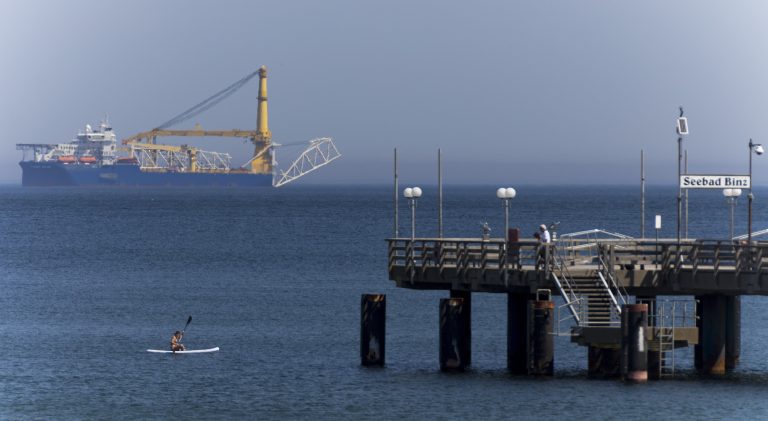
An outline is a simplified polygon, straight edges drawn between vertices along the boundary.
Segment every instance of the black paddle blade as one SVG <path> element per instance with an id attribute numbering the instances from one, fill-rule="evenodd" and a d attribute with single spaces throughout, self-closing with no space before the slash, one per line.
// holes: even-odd
<path id="1" fill-rule="evenodd" d="M 192 316 L 190 315 L 188 318 L 187 323 L 186 321 L 185 330 L 186 328 L 189 324 L 190 324 L 192 320 Z"/>

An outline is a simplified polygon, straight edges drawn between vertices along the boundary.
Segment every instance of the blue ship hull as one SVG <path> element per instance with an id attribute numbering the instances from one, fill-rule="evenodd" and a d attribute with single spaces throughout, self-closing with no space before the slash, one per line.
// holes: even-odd
<path id="1" fill-rule="evenodd" d="M 223 174 L 219 173 L 147 172 L 141 171 L 138 165 L 132 164 L 121 164 L 100 166 L 96 165 L 70 165 L 54 162 L 44 162 L 22 161 L 20 165 L 22 169 L 22 186 L 154 186 L 161 187 L 165 186 L 174 187 L 220 186 L 243 187 L 263 187 L 272 185 L 272 175 L 264 174 L 234 173 Z"/>

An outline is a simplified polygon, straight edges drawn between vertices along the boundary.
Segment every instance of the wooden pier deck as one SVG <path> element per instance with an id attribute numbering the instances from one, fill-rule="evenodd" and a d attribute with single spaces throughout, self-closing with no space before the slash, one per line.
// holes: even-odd
<path id="1" fill-rule="evenodd" d="M 558 294 L 553 273 L 575 278 L 596 278 L 599 272 L 610 273 L 619 288 L 625 289 L 628 294 L 638 296 L 689 295 L 697 296 L 708 294 L 737 295 L 768 295 L 768 243 L 758 242 L 748 245 L 722 240 L 657 240 L 640 239 L 570 240 L 553 242 L 542 252 L 548 264 L 536 265 L 539 246 L 535 240 L 524 240 L 506 243 L 502 239 L 454 238 L 418 238 L 414 239 L 388 238 L 388 277 L 401 288 L 456 290 L 475 292 L 534 292 L 539 289 L 550 289 L 554 295 Z"/>

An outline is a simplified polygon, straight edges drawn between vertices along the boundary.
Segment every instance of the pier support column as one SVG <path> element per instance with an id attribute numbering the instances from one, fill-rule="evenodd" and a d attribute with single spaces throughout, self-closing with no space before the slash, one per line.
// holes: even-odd
<path id="1" fill-rule="evenodd" d="M 465 363 L 466 367 L 471 365 L 472 357 L 471 347 L 472 341 L 472 329 L 471 318 L 472 308 L 471 291 L 450 290 L 450 298 L 461 298 L 463 301 L 463 309 L 461 315 L 464 319 L 462 323 L 464 329 L 463 332 L 465 349 L 461 350 L 466 359 Z"/>
<path id="2" fill-rule="evenodd" d="M 603 379 L 619 377 L 621 375 L 620 368 L 620 349 L 610 348 L 601 348 L 592 346 L 588 346 L 588 376 L 591 378 L 603 378 Z"/>
<path id="3" fill-rule="evenodd" d="M 546 301 L 529 301 L 530 305 L 528 315 L 528 327 L 529 331 L 527 348 L 528 374 L 541 375 L 548 375 L 550 376 L 554 374 L 554 346 L 553 331 L 555 314 L 554 309 L 554 302 L 548 300 Z"/>
<path id="4" fill-rule="evenodd" d="M 702 306 L 703 296 L 695 296 L 696 306 L 696 318 L 695 322 L 698 330 L 698 343 L 694 347 L 694 366 L 697 370 L 701 370 L 702 366 L 702 331 L 703 333 L 702 324 Z"/>
<path id="5" fill-rule="evenodd" d="M 513 293 L 508 293 L 507 312 L 507 366 L 510 373 L 516 375 L 522 375 L 527 374 L 527 351 L 526 353 L 528 331 L 527 322 L 528 304 L 529 294 L 525 293 Z"/>
<path id="6" fill-rule="evenodd" d="M 722 295 L 707 295 L 701 297 L 700 308 L 701 306 L 701 313 L 699 333 L 700 351 L 700 365 L 699 370 L 704 374 L 725 374 L 726 334 L 726 297 Z"/>
<path id="7" fill-rule="evenodd" d="M 468 365 L 466 351 L 470 347 L 466 344 L 467 339 L 465 335 L 466 329 L 464 325 L 467 319 L 464 313 L 464 300 L 461 298 L 449 298 L 440 300 L 439 362 L 441 371 L 464 371 Z"/>
<path id="8" fill-rule="evenodd" d="M 386 296 L 383 294 L 363 294 L 361 298 L 360 352 L 361 364 L 364 366 L 384 366 L 385 356 L 385 336 L 386 314 Z"/>
<path id="9" fill-rule="evenodd" d="M 648 349 L 647 358 L 647 366 L 649 379 L 656 380 L 660 379 L 662 359 L 660 349 Z M 659 316 L 657 305 L 657 297 L 653 296 L 637 296 L 636 300 L 638 304 L 648 304 L 648 326 L 653 327 L 660 325 L 658 318 Z"/>
<path id="10" fill-rule="evenodd" d="M 644 382 L 648 379 L 647 345 L 645 335 L 645 331 L 648 324 L 648 308 L 647 304 L 628 304 L 623 306 L 621 324 L 622 335 L 621 366 L 622 377 L 627 381 Z"/>
<path id="11" fill-rule="evenodd" d="M 728 296 L 726 299 L 726 356 L 725 363 L 726 369 L 734 369 L 739 362 L 740 354 L 740 347 L 741 337 L 740 333 L 741 311 L 741 296 Z"/>

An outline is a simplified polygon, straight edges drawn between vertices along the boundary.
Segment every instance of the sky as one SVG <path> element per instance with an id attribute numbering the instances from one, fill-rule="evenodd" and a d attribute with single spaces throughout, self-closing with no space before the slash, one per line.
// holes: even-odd
<path id="1" fill-rule="evenodd" d="M 768 145 L 768 3 L 760 1 L 703 2 L 699 1 L 352 1 L 80 1 L 0 0 L 0 151 L 0 183 L 20 183 L 18 143 L 55 143 L 69 141 L 86 123 L 97 124 L 106 114 L 120 138 L 151 129 L 265 64 L 269 70 L 269 125 L 276 143 L 302 142 L 321 136 L 332 136 L 343 157 L 306 178 L 306 183 L 353 184 L 391 183 L 393 150 L 398 148 L 401 184 L 436 184 L 437 150 L 442 149 L 445 184 L 639 184 L 641 148 L 645 154 L 646 179 L 649 184 L 675 184 L 677 176 L 677 138 L 675 126 L 679 105 L 684 107 L 691 134 L 683 139 L 691 173 L 747 174 L 750 138 Z M 206 129 L 255 129 L 257 86 L 255 80 L 214 109 L 175 128 L 192 127 L 196 122 Z M 196 140 L 200 148 L 232 153 L 234 164 L 247 161 L 253 148 L 237 139 Z M 754 185 L 768 184 L 768 155 L 753 158 Z M 285 148 L 278 151 L 278 161 L 284 169 L 301 150 Z"/>

